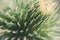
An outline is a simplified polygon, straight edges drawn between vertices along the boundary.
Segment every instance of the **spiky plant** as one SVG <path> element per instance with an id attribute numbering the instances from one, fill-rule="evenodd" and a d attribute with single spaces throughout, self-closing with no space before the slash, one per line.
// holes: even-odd
<path id="1" fill-rule="evenodd" d="M 52 26 L 55 19 L 55 17 L 53 17 L 53 15 L 46 15 L 46 14 L 42 14 L 42 12 L 39 9 L 40 9 L 39 1 L 36 1 L 36 0 L 29 0 L 29 1 L 28 0 L 13 0 L 15 4 L 16 5 L 15 8 L 14 7 L 11 8 L 11 7 L 8 6 L 8 7 L 7 7 L 2 12 L 0 12 L 0 25 L 1 27 L 0 28 L 4 30 L 9 30 L 4 33 L 3 36 L 7 37 L 8 39 L 7 40 L 18 40 L 19 39 L 19 40 L 45 40 L 45 38 L 47 38 L 48 37 L 47 32 L 48 32 L 48 28 L 50 28 L 52 24 Z M 48 12 L 51 13 L 51 12 Z M 55 11 L 55 10 L 54 11 Z M 47 40 L 47 39 L 46 40 Z"/>

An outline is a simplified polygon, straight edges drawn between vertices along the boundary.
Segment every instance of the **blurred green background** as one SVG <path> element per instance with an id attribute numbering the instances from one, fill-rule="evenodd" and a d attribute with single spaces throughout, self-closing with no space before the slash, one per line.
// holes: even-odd
<path id="1" fill-rule="evenodd" d="M 52 34 L 50 31 L 49 35 L 53 37 L 53 40 L 60 40 L 60 8 L 57 13 L 58 18 L 56 24 L 51 30 L 51 31 L 54 30 L 54 32 Z M 13 0 L 0 0 L 0 11 L 3 11 L 3 9 L 7 8 L 7 5 L 10 7 L 14 8 L 16 5 L 11 1 Z M 60 7 L 60 0 L 54 0 L 58 6 L 59 9 Z M 2 32 L 6 30 L 1 30 L 0 28 L 0 33 L 4 33 Z"/>

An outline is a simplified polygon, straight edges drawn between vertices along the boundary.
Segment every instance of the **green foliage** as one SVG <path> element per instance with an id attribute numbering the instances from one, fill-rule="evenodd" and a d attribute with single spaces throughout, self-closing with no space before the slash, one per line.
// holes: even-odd
<path id="1" fill-rule="evenodd" d="M 26 38 L 26 40 L 45 40 L 45 38 L 47 38 L 48 35 L 47 35 L 48 28 L 50 28 L 53 24 L 54 20 L 53 20 L 55 18 L 51 17 L 51 15 L 43 15 L 42 12 L 39 11 L 39 6 L 41 6 L 38 4 L 39 2 L 38 1 L 30 0 L 30 1 L 27 1 L 27 0 L 13 0 L 16 5 L 15 8 L 12 7 L 12 8 L 8 6 L 8 7 L 4 9 L 3 12 L 0 12 L 0 26 L 2 26 L 1 29 L 6 30 L 7 29 L 8 31 L 5 32 L 3 36 L 8 37 L 8 39 L 7 40 L 11 40 L 12 38 L 15 38 L 13 40 L 18 40 L 19 39 L 19 40 L 24 40 L 24 38 Z M 9 33 L 8 31 L 10 31 Z M 51 24 L 52 23 L 52 24 Z M 20 39 L 19 38 L 20 38 Z"/>

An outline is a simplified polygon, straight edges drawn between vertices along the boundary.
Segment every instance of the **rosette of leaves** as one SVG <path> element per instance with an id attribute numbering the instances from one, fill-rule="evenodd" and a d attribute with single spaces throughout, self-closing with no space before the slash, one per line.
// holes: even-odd
<path id="1" fill-rule="evenodd" d="M 7 40 L 19 40 L 17 39 L 22 40 L 44 40 L 48 37 L 47 32 L 48 32 L 48 28 L 50 28 L 54 23 L 53 24 L 55 17 L 54 18 L 52 14 L 52 16 L 50 15 L 46 15 L 44 14 L 43 16 L 42 12 L 39 11 L 39 6 L 40 6 L 38 1 L 34 0 L 28 0 L 30 1 L 26 0 L 13 0 L 13 1 L 15 4 L 15 9 L 13 6 L 12 8 L 8 6 L 9 7 L 7 7 L 1 12 L 0 13 L 0 25 L 1 27 L 0 28 L 3 30 L 8 30 L 4 32 L 3 36 L 7 37 Z"/>

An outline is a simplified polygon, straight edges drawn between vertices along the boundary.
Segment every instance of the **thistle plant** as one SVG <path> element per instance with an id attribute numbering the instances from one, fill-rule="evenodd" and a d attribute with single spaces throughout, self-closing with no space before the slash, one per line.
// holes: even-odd
<path id="1" fill-rule="evenodd" d="M 6 31 L 5 31 L 3 35 L 1 35 L 7 37 L 7 40 L 47 40 L 48 38 L 47 39 L 48 35 L 47 32 L 48 34 L 48 28 L 50 28 L 53 24 L 54 26 L 55 20 L 56 17 L 54 16 L 53 18 L 53 16 L 55 13 L 57 11 L 55 10 L 53 12 L 49 12 L 49 13 L 53 13 L 54 13 L 54 14 L 51 15 L 51 14 L 50 15 L 42 14 L 43 13 L 39 10 L 40 8 L 40 6 L 39 1 L 33 0 L 28 0 L 30 1 L 26 0 L 14 0 L 12 1 L 16 4 L 14 6 L 16 7 L 11 7 L 7 6 L 4 10 L 3 8 L 3 11 L 0 12 L 0 25 L 1 27 L 0 28 L 3 30 L 8 30 Z M 54 10 L 55 8 L 56 8 L 55 6 Z"/>

